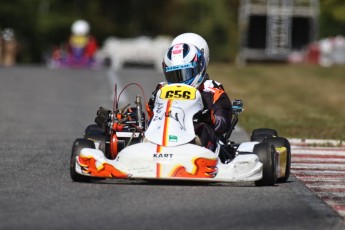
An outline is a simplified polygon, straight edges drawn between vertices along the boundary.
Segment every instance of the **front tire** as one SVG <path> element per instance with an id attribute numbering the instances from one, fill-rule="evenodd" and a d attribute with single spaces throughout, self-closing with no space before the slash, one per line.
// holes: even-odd
<path id="1" fill-rule="evenodd" d="M 272 186 L 276 183 L 277 179 L 276 168 L 276 160 L 275 155 L 276 153 L 273 145 L 269 143 L 260 143 L 254 146 L 254 153 L 258 155 L 259 159 L 259 160 L 263 165 L 263 176 L 261 180 L 255 181 L 255 185 L 258 186 Z"/>
<path id="2" fill-rule="evenodd" d="M 273 138 L 268 138 L 263 141 L 271 144 L 276 148 L 280 148 L 285 147 L 287 152 L 286 161 L 285 173 L 284 177 L 278 178 L 277 181 L 281 183 L 283 183 L 287 181 L 290 175 L 291 161 L 291 147 L 289 142 L 286 138 L 281 137 L 277 137 Z"/>
<path id="3" fill-rule="evenodd" d="M 72 180 L 76 182 L 90 182 L 91 178 L 91 177 L 78 174 L 76 171 L 76 157 L 79 156 L 80 152 L 83 148 L 95 148 L 94 142 L 86 139 L 79 138 L 74 141 L 72 149 L 70 165 L 70 175 Z"/>

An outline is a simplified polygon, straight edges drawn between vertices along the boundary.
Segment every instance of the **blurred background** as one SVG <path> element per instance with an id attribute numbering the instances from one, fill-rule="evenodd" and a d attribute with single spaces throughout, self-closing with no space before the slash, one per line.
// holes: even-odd
<path id="1" fill-rule="evenodd" d="M 53 48 L 66 42 L 70 33 L 71 24 L 78 19 L 83 19 L 90 23 L 90 32 L 97 40 L 101 48 L 108 37 L 114 36 L 118 38 L 136 38 L 142 36 L 153 38 L 160 36 L 169 36 L 173 37 L 184 32 L 193 32 L 201 34 L 208 42 L 211 49 L 212 62 L 244 63 L 251 60 L 279 60 L 289 60 L 295 62 L 301 61 L 301 51 L 311 53 L 309 59 L 316 59 L 319 46 L 315 47 L 315 43 L 323 39 L 339 37 L 345 34 L 345 5 L 343 0 L 230 0 L 219 0 L 215 1 L 203 0 L 175 0 L 171 1 L 149 0 L 121 0 L 117 1 L 109 0 L 96 1 L 86 0 L 0 0 L 0 29 L 2 33 L 2 45 L 13 37 L 16 42 L 16 57 L 17 63 L 42 63 Z M 330 51 L 330 43 L 323 46 Z M 317 60 L 308 60 L 315 63 Z"/>
<path id="2" fill-rule="evenodd" d="M 130 80 L 136 82 L 142 79 L 149 89 L 163 78 L 161 63 L 164 54 L 174 37 L 182 33 L 191 32 L 198 33 L 207 40 L 210 50 L 210 64 L 207 71 L 212 78 L 222 83 L 232 99 L 243 99 L 246 112 L 241 116 L 240 125 L 248 132 L 257 127 L 271 127 L 281 131 L 282 136 L 308 138 L 337 139 L 345 140 L 344 76 L 345 68 L 345 0 L 174 0 L 170 1 L 152 0 L 104 0 L 100 1 L 82 0 L 0 0 L 0 67 L 5 66 L 34 64 L 55 68 L 90 68 L 109 67 L 116 82 Z M 134 65 L 154 67 L 155 72 L 145 72 L 151 76 L 152 81 L 142 78 L 143 72 L 123 72 L 122 67 L 129 64 Z M 80 19 L 84 20 L 81 24 L 85 31 L 74 33 L 72 28 Z"/>

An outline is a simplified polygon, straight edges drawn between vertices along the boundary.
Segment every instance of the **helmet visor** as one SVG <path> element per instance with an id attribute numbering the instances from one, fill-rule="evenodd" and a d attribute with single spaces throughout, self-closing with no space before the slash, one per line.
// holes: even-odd
<path id="1" fill-rule="evenodd" d="M 200 70 L 197 66 L 196 68 L 192 63 L 188 63 L 190 64 L 186 64 L 177 66 L 166 67 L 164 72 L 165 74 L 166 79 L 168 82 L 169 83 L 184 83 L 188 84 L 193 78 L 199 74 Z"/>

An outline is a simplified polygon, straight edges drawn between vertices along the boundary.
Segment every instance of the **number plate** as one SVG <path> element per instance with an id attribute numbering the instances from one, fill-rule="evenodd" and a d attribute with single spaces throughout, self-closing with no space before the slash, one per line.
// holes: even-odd
<path id="1" fill-rule="evenodd" d="M 196 97 L 196 88 L 190 86 L 182 85 L 168 85 L 161 88 L 161 92 L 160 97 L 161 99 L 165 99 L 184 100 L 194 100 Z"/>

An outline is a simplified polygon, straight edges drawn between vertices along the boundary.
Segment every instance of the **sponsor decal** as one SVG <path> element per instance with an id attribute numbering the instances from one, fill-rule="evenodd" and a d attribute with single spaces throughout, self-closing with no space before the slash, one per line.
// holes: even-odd
<path id="1" fill-rule="evenodd" d="M 278 158 L 277 173 L 278 177 L 284 177 L 286 172 L 287 156 L 287 148 L 285 147 L 279 147 L 281 148 L 276 148 L 276 150 L 278 153 Z"/>
<path id="2" fill-rule="evenodd" d="M 163 153 L 154 153 L 153 156 L 153 160 L 156 161 L 163 161 L 172 160 L 173 156 L 173 154 Z"/>
<path id="3" fill-rule="evenodd" d="M 179 45 L 175 45 L 173 48 L 172 53 L 175 54 L 181 54 L 183 50 L 183 45 L 177 44 Z"/>
<path id="4" fill-rule="evenodd" d="M 167 67 L 165 68 L 166 72 L 168 72 L 181 69 L 192 68 L 194 67 L 192 63 L 187 63 L 189 64 L 186 64 L 174 66 Z"/>
<path id="5" fill-rule="evenodd" d="M 177 142 L 178 141 L 178 137 L 174 135 L 169 135 L 169 142 Z"/>

